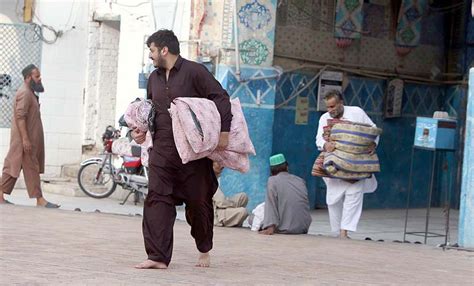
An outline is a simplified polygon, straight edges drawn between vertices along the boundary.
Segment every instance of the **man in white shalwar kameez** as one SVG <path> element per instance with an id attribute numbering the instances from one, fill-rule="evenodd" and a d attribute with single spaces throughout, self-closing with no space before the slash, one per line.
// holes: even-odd
<path id="1" fill-rule="evenodd" d="M 362 210 L 364 193 L 370 193 L 375 191 L 377 187 L 377 181 L 374 175 L 369 178 L 356 181 L 351 181 L 333 178 L 323 178 L 327 187 L 326 202 L 328 206 L 329 217 L 332 231 L 339 234 L 339 238 L 348 238 L 348 231 L 352 232 L 356 231 Z M 316 139 L 317 148 L 321 151 L 332 152 L 335 147 L 334 143 L 326 141 L 323 136 L 323 127 L 327 125 L 327 120 L 333 118 L 366 124 L 370 125 L 374 127 L 376 126 L 365 112 L 361 108 L 354 106 L 344 106 L 342 95 L 340 92 L 334 90 L 327 93 L 325 97 L 325 101 L 328 111 L 322 115 L 319 121 L 318 129 Z M 374 152 L 375 148 L 378 143 L 379 137 L 376 138 L 374 146 L 371 146 L 371 152 Z"/>

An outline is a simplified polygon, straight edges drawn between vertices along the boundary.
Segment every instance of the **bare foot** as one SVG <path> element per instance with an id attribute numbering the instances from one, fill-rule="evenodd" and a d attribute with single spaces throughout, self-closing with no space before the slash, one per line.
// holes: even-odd
<path id="1" fill-rule="evenodd" d="M 259 234 L 268 235 L 273 235 L 275 232 L 275 226 L 271 226 L 263 230 L 259 231 Z"/>
<path id="2" fill-rule="evenodd" d="M 199 267 L 209 267 L 210 265 L 210 257 L 209 252 L 205 253 L 200 253 L 199 255 L 197 264 L 194 266 Z"/>
<path id="3" fill-rule="evenodd" d="M 151 260 L 148 259 L 141 263 L 134 266 L 134 268 L 139 269 L 167 269 L 167 267 L 164 263 Z"/>
<path id="4" fill-rule="evenodd" d="M 339 238 L 342 239 L 350 239 L 349 235 L 348 237 L 348 232 L 347 230 L 343 230 L 341 229 Z"/>

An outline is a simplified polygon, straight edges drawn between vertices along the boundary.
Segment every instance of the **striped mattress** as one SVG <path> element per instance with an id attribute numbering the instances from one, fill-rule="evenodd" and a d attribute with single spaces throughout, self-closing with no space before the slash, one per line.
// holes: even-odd
<path id="1" fill-rule="evenodd" d="M 380 166 L 377 154 L 369 154 L 369 146 L 374 143 L 377 137 L 382 133 L 381 129 L 362 124 L 347 122 L 331 122 L 329 141 L 334 142 L 336 146 L 335 151 L 331 152 L 323 152 L 319 155 L 314 164 L 312 170 L 312 175 L 314 176 L 338 178 L 348 180 L 358 180 L 371 177 L 373 173 L 380 172 Z"/>

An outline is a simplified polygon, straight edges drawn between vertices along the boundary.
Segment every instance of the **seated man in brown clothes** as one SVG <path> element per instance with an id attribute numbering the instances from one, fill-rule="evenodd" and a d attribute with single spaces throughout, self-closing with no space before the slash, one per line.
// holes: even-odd
<path id="1" fill-rule="evenodd" d="M 246 208 L 248 201 L 248 197 L 246 193 L 242 192 L 236 194 L 231 197 L 226 197 L 222 190 L 219 187 L 213 197 L 214 217 L 214 225 L 222 227 L 240 227 L 248 216 Z M 219 178 L 224 168 L 214 161 L 213 165 L 214 171 L 218 179 Z"/>

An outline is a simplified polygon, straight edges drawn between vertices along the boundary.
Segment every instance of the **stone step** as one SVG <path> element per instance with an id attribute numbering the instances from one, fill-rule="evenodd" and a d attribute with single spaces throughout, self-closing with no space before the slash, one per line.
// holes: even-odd
<path id="1" fill-rule="evenodd" d="M 41 179 L 42 181 L 42 188 L 43 192 L 73 197 L 86 197 L 87 195 L 81 190 L 79 186 L 76 178 L 66 177 L 46 177 Z M 124 189 L 120 186 L 117 187 L 113 194 L 109 198 L 121 201 L 128 195 L 129 191 Z M 128 201 L 133 201 L 133 195 L 131 195 Z"/>
<path id="2" fill-rule="evenodd" d="M 56 184 L 72 182 L 75 181 L 75 178 L 64 177 L 48 176 L 42 176 L 41 179 L 42 182 L 48 183 L 52 183 Z"/>
<path id="3" fill-rule="evenodd" d="M 85 197 L 86 195 L 80 188 L 76 181 L 72 181 L 68 178 L 55 178 L 54 180 L 52 179 L 42 180 L 42 188 L 43 192 L 67 196 L 76 197 Z"/>
<path id="4" fill-rule="evenodd" d="M 77 175 L 80 168 L 80 163 L 76 163 L 78 164 L 73 164 L 63 165 L 61 169 L 61 177 L 66 178 L 72 178 L 77 179 Z"/>

